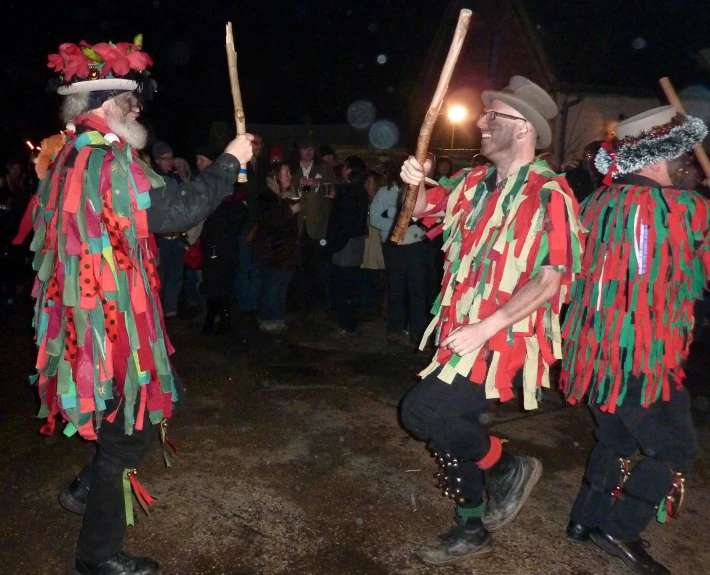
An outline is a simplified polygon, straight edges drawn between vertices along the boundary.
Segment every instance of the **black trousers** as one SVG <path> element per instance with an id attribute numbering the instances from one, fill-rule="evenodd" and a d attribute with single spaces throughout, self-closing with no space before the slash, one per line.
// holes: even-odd
<path id="1" fill-rule="evenodd" d="M 152 425 L 146 414 L 143 430 L 134 430 L 133 435 L 126 435 L 124 429 L 123 405 L 122 404 L 113 423 L 104 420 L 99 430 L 96 455 L 80 474 L 83 483 L 87 483 L 90 487 L 77 547 L 77 558 L 87 563 L 98 564 L 116 555 L 122 548 L 126 527 L 125 507 L 122 481 L 124 470 L 136 468 L 144 458 L 151 443 L 157 435 L 157 426 Z M 106 401 L 106 413 L 110 415 L 116 408 L 118 401 Z"/>
<path id="2" fill-rule="evenodd" d="M 19 260 L 16 256 L 17 248 L 13 246 L 0 246 L 0 325 L 4 324 L 5 317 L 14 307 L 14 301 L 16 297 L 16 293 L 18 274 L 21 264 Z"/>
<path id="3" fill-rule="evenodd" d="M 410 338 L 414 341 L 420 340 L 426 328 L 429 317 L 429 309 L 434 300 L 429 300 L 429 250 L 427 242 L 422 241 L 404 245 L 395 245 L 383 244 L 383 252 L 387 277 L 387 327 L 388 333 L 400 333 L 409 326 Z"/>
<path id="4" fill-rule="evenodd" d="M 301 273 L 299 278 L 301 285 L 301 305 L 305 304 L 308 309 L 330 309 L 332 305 L 331 298 L 331 290 L 329 272 L 330 263 L 326 260 L 326 256 L 319 240 L 311 238 L 304 230 L 300 238 Z"/>
<path id="5" fill-rule="evenodd" d="M 488 411 L 484 386 L 470 382 L 467 378 L 457 375 L 451 385 L 439 380 L 435 373 L 429 375 L 416 385 L 404 398 L 401 405 L 401 419 L 404 426 L 417 438 L 428 443 L 431 449 L 438 455 L 447 454 L 460 461 L 458 468 L 453 474 L 456 487 L 461 489 L 460 495 L 473 505 L 481 503 L 485 484 L 484 472 L 475 464 L 488 454 L 491 445 L 488 433 L 480 421 L 481 416 Z"/>
<path id="6" fill-rule="evenodd" d="M 361 270 L 359 266 L 342 266 L 332 265 L 333 287 L 333 297 L 335 305 L 339 318 L 339 327 L 344 330 L 350 332 L 355 332 L 357 325 L 357 315 L 360 310 L 360 301 L 361 303 L 360 291 L 362 284 L 360 276 Z"/>
<path id="7" fill-rule="evenodd" d="M 678 390 L 672 389 L 670 402 L 660 401 L 644 409 L 638 402 L 640 382 L 635 380 L 629 383 L 629 395 L 614 414 L 603 412 L 597 407 L 592 408 L 596 426 L 595 434 L 597 442 L 589 457 L 582 486 L 571 512 L 571 520 L 589 527 L 598 527 L 611 536 L 628 541 L 636 540 L 656 514 L 657 507 L 668 493 L 677 471 L 688 472 L 697 453 L 697 438 L 690 411 L 690 396 L 685 388 Z M 615 500 L 611 495 L 620 480 L 620 458 L 629 458 L 640 450 L 644 456 L 632 469 L 619 498 Z"/>

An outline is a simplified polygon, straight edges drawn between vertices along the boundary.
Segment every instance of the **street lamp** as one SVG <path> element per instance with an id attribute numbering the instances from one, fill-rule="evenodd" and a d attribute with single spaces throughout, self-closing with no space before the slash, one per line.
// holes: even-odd
<path id="1" fill-rule="evenodd" d="M 448 117 L 452 124 L 451 144 L 450 148 L 453 149 L 454 145 L 454 141 L 455 127 L 456 123 L 462 121 L 467 115 L 467 111 L 464 107 L 460 106 L 451 106 L 448 111 Z"/>

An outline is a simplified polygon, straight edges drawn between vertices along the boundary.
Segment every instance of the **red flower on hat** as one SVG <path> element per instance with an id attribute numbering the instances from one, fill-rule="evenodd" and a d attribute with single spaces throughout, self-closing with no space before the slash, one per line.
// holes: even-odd
<path id="1" fill-rule="evenodd" d="M 89 74 L 89 64 L 90 60 L 83 54 L 81 50 L 76 44 L 65 43 L 59 46 L 59 54 L 50 54 L 48 61 L 48 67 L 54 68 L 54 71 L 62 73 L 66 82 L 70 82 L 74 76 L 83 79 L 87 78 Z"/>
<path id="2" fill-rule="evenodd" d="M 104 62 L 101 72 L 101 76 L 106 77 L 111 71 L 117 76 L 124 76 L 129 73 L 131 69 L 139 71 L 145 70 L 147 66 L 152 65 L 152 59 L 146 54 L 141 51 L 141 47 L 127 42 L 122 42 L 115 45 L 104 43 L 100 43 L 93 46 L 93 50 Z"/>

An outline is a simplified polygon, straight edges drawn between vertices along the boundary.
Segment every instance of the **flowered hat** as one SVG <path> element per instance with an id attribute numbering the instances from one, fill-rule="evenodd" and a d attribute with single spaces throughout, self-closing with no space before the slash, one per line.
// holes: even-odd
<path id="1" fill-rule="evenodd" d="M 149 55 L 142 51 L 142 35 L 137 35 L 133 42 L 107 43 L 98 43 L 93 46 L 82 40 L 79 45 L 68 43 L 60 45 L 58 54 L 49 54 L 48 66 L 61 75 L 51 84 L 59 95 L 67 95 L 84 92 L 107 91 L 143 91 L 155 89 L 154 81 L 149 78 L 150 74 L 146 68 L 154 64 Z"/>
<path id="2" fill-rule="evenodd" d="M 595 165 L 599 172 L 606 175 L 605 184 L 609 184 L 612 178 L 635 172 L 647 166 L 664 161 L 672 160 L 691 150 L 696 144 L 701 143 L 708 134 L 708 130 L 703 121 L 692 116 L 677 114 L 673 106 L 661 106 L 632 117 L 615 126 L 615 139 L 603 142 L 595 158 Z"/>

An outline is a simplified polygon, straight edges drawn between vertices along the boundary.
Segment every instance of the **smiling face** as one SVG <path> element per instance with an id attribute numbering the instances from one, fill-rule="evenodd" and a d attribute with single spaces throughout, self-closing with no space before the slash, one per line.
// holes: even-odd
<path id="1" fill-rule="evenodd" d="M 518 135 L 527 123 L 521 119 L 511 119 L 498 116 L 489 121 L 485 112 L 493 111 L 512 116 L 521 117 L 520 112 L 500 101 L 492 100 L 476 124 L 481 131 L 481 153 L 495 163 L 497 157 L 507 156 L 516 152 L 519 140 Z"/>

